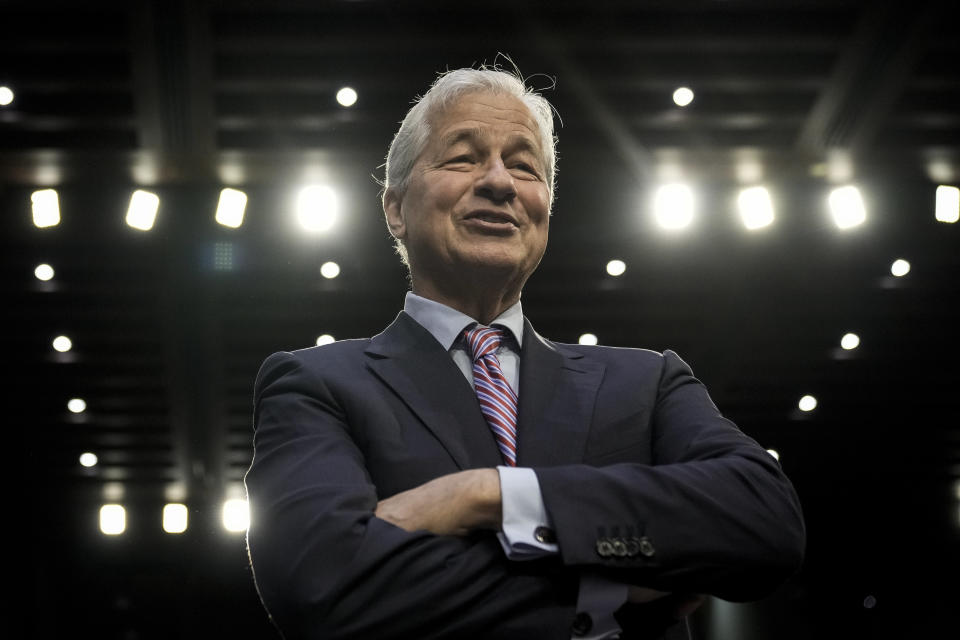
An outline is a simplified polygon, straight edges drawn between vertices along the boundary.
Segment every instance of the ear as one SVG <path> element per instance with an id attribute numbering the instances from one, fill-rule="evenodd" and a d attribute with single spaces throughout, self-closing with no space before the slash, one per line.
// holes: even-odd
<path id="1" fill-rule="evenodd" d="M 406 230 L 405 221 L 402 209 L 402 198 L 395 189 L 390 188 L 385 191 L 383 198 L 383 208 L 387 225 L 392 237 L 402 240 L 405 238 Z"/>

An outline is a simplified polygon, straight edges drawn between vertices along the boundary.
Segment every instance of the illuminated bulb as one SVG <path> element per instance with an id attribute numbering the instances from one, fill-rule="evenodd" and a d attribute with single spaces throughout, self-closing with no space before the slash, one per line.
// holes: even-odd
<path id="1" fill-rule="evenodd" d="M 673 100 L 675 104 L 681 107 L 684 107 L 690 104 L 694 98 L 694 92 L 690 89 L 686 87 L 678 87 L 673 94 Z"/>
<path id="2" fill-rule="evenodd" d="M 142 190 L 137 190 L 132 193 L 126 217 L 126 223 L 130 226 L 139 230 L 148 231 L 153 227 L 159 206 L 159 198 L 156 194 Z"/>
<path id="3" fill-rule="evenodd" d="M 338 264 L 334 262 L 325 262 L 320 268 L 320 272 L 323 277 L 328 279 L 332 279 L 337 277 L 340 273 L 340 268 Z"/>
<path id="4" fill-rule="evenodd" d="M 856 348 L 860 345 L 860 340 L 857 334 L 851 333 L 847 333 L 842 337 L 841 342 L 841 347 L 845 350 L 851 350 Z"/>
<path id="5" fill-rule="evenodd" d="M 345 107 L 349 107 L 356 103 L 358 96 L 356 91 L 350 87 L 343 87 L 336 93 L 336 99 L 339 104 Z"/>
<path id="6" fill-rule="evenodd" d="M 162 524 L 164 532 L 175 534 L 182 533 L 187 530 L 188 516 L 188 511 L 185 505 L 177 503 L 169 503 L 164 506 L 162 514 Z"/>
<path id="7" fill-rule="evenodd" d="M 654 211 L 657 222 L 665 229 L 676 230 L 689 226 L 693 219 L 694 202 L 692 190 L 686 184 L 670 184 L 658 187 L 654 199 Z"/>
<path id="8" fill-rule="evenodd" d="M 578 342 L 582 345 L 598 345 L 598 340 L 597 336 L 591 333 L 585 333 L 580 336 Z"/>
<path id="9" fill-rule="evenodd" d="M 14 93 L 9 87 L 5 86 L 0 86 L 0 106 L 6 106 L 10 105 L 13 101 L 14 97 Z"/>
<path id="10" fill-rule="evenodd" d="M 51 280 L 54 276 L 55 272 L 51 265 L 43 263 L 37 266 L 34 272 L 36 278 L 42 281 L 47 281 Z"/>
<path id="11" fill-rule="evenodd" d="M 848 229 L 862 224 L 866 219 L 865 207 L 859 189 L 854 186 L 846 186 L 833 189 L 828 198 L 829 207 L 836 226 L 841 229 Z"/>
<path id="12" fill-rule="evenodd" d="M 67 406 L 68 410 L 74 413 L 78 414 L 84 412 L 86 409 L 86 403 L 83 399 L 79 398 L 73 398 L 68 401 Z"/>
<path id="13" fill-rule="evenodd" d="M 305 230 L 321 232 L 329 230 L 336 222 L 338 205 L 336 194 L 330 186 L 309 186 L 302 189 L 299 193 L 296 206 L 297 218 Z"/>
<path id="14" fill-rule="evenodd" d="M 88 468 L 93 467 L 98 463 L 98 457 L 94 453 L 88 452 L 84 452 L 79 457 L 79 461 L 81 465 Z"/>
<path id="15" fill-rule="evenodd" d="M 911 267 L 910 263 L 906 260 L 902 259 L 897 259 L 892 264 L 890 270 L 892 275 L 896 277 L 901 277 L 906 275 L 910 271 Z"/>
<path id="16" fill-rule="evenodd" d="M 246 531 L 249 525 L 249 508 L 246 500 L 240 499 L 231 499 L 224 502 L 222 513 L 222 520 L 224 528 L 228 531 L 233 532 L 241 532 Z"/>
<path id="17" fill-rule="evenodd" d="M 223 188 L 220 193 L 215 219 L 221 225 L 233 228 L 237 228 L 242 225 L 247 198 L 246 194 L 241 191 L 229 188 Z"/>
<path id="18" fill-rule="evenodd" d="M 810 395 L 804 395 L 799 401 L 798 405 L 800 410 L 806 412 L 811 411 L 816 408 L 817 404 L 816 398 Z"/>
<path id="19" fill-rule="evenodd" d="M 317 346 L 321 346 L 333 343 L 335 342 L 335 338 L 329 334 L 323 334 L 317 338 L 316 343 Z"/>
<path id="20" fill-rule="evenodd" d="M 33 220 L 36 227 L 40 228 L 44 228 L 58 225 L 60 221 L 60 212 L 57 192 L 53 189 L 45 189 L 33 192 L 31 197 Z"/>
<path id="21" fill-rule="evenodd" d="M 607 273 L 612 276 L 616 277 L 621 275 L 625 272 L 626 266 L 624 262 L 620 260 L 612 260 L 607 263 L 606 268 Z"/>
<path id="22" fill-rule="evenodd" d="M 125 529 L 125 510 L 123 506 L 116 504 L 106 504 L 101 507 L 99 520 L 101 532 L 107 535 L 118 535 L 123 533 Z"/>
<path id="23" fill-rule="evenodd" d="M 766 449 L 767 453 L 777 460 L 780 460 L 780 455 L 776 450 L 772 449 Z"/>
<path id="24" fill-rule="evenodd" d="M 941 185 L 936 188 L 936 197 L 935 216 L 936 220 L 947 223 L 954 223 L 960 220 L 960 189 L 952 186 Z"/>
<path id="25" fill-rule="evenodd" d="M 738 196 L 738 205 L 742 221 L 745 227 L 751 231 L 769 226 L 774 220 L 773 204 L 768 189 L 760 186 L 743 189 Z"/>
<path id="26" fill-rule="evenodd" d="M 62 353 L 69 351 L 72 347 L 72 341 L 66 336 L 58 336 L 53 340 L 52 345 L 55 350 Z"/>

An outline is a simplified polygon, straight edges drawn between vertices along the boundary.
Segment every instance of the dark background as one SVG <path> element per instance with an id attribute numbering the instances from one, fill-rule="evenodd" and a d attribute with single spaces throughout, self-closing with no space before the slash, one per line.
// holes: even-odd
<path id="1" fill-rule="evenodd" d="M 933 220 L 934 188 L 960 182 L 960 39 L 950 2 L 781 1 L 473 3 L 351 1 L 49 2 L 0 3 L 0 82 L 17 92 L 13 104 L 0 108 L 0 255 L 3 299 L 8 486 L 9 583 L 17 593 L 5 638 L 274 638 L 253 587 L 241 534 L 227 534 L 219 522 L 222 500 L 239 495 L 251 452 L 252 383 L 259 364 L 271 351 L 310 346 L 322 332 L 345 338 L 373 335 L 401 309 L 406 282 L 382 221 L 376 182 L 388 143 L 411 101 L 444 69 L 495 61 L 498 52 L 509 53 L 525 75 L 541 73 L 561 117 L 557 198 L 547 256 L 524 293 L 524 309 L 540 333 L 563 342 L 590 330 L 602 344 L 676 350 L 690 363 L 723 411 L 763 445 L 778 451 L 806 509 L 810 541 L 805 568 L 768 601 L 743 606 L 710 601 L 693 618 L 698 639 L 909 638 L 956 633 L 960 526 L 960 437 L 957 368 L 958 228 Z M 649 203 L 655 185 L 678 176 L 694 185 L 698 203 L 696 223 L 681 233 L 665 233 L 652 224 Z M 308 183 L 330 184 L 341 194 L 340 223 L 320 237 L 298 230 L 292 217 L 295 190 Z M 776 222 L 767 230 L 748 234 L 736 218 L 735 197 L 749 163 L 759 168 L 776 201 Z M 830 221 L 825 200 L 830 187 L 850 181 L 862 188 L 869 216 L 864 226 L 841 232 Z M 129 192 L 142 186 L 162 198 L 155 229 L 142 233 L 123 224 Z M 234 231 L 213 222 L 219 189 L 241 187 L 249 196 L 244 225 Z M 59 191 L 62 223 L 39 230 L 31 222 L 30 193 L 48 186 Z M 159 516 L 165 500 L 178 493 L 190 510 L 190 529 L 180 536 L 162 533 Z M 98 506 L 116 500 L 127 506 L 128 528 L 120 537 L 98 533 Z M 333 96 L 345 84 L 359 91 L 357 105 L 342 109 Z M 677 108 L 670 96 L 682 84 L 697 92 L 690 107 Z M 55 280 L 41 284 L 31 273 L 40 261 L 55 266 Z M 843 353 L 838 340 L 848 330 L 860 334 L 861 348 Z M 321 279 L 318 266 L 330 259 L 341 264 L 340 278 Z M 626 274 L 612 279 L 603 268 L 613 257 L 626 261 Z M 817 410 L 802 415 L 796 401 L 807 392 L 819 399 Z M 889 276 L 896 257 L 914 266 L 904 279 Z M 75 349 L 58 355 L 50 341 L 64 333 Z M 85 414 L 67 412 L 70 397 L 86 399 Z M 84 450 L 100 456 L 92 470 L 77 463 Z"/>

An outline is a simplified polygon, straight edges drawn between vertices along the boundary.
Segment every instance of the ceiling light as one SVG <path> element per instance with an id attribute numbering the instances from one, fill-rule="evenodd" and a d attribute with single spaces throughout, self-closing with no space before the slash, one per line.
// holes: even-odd
<path id="1" fill-rule="evenodd" d="M 807 412 L 811 411 L 816 408 L 818 403 L 815 397 L 809 395 L 805 395 L 798 401 L 798 406 L 801 411 Z"/>
<path id="2" fill-rule="evenodd" d="M 220 193 L 215 219 L 220 224 L 232 228 L 237 228 L 242 225 L 247 198 L 245 192 L 229 188 L 223 188 Z"/>
<path id="3" fill-rule="evenodd" d="M 142 190 L 137 190 L 132 193 L 126 217 L 126 223 L 130 226 L 140 230 L 147 231 L 153 228 L 159 205 L 159 198 L 156 194 Z"/>
<path id="4" fill-rule="evenodd" d="M 116 504 L 106 504 L 101 507 L 99 520 L 101 532 L 107 535 L 118 535 L 123 533 L 125 529 L 125 510 L 123 506 Z"/>
<path id="5" fill-rule="evenodd" d="M 247 501 L 242 499 L 229 499 L 224 502 L 222 512 L 222 520 L 224 528 L 228 531 L 233 532 L 241 532 L 246 531 L 249 525 L 249 509 Z"/>
<path id="6" fill-rule="evenodd" d="M 297 218 L 305 230 L 322 232 L 329 230 L 336 221 L 338 204 L 336 194 L 330 186 L 320 185 L 322 186 L 309 186 L 302 189 L 298 195 L 296 207 Z"/>
<path id="7" fill-rule="evenodd" d="M 83 399 L 79 398 L 73 398 L 68 401 L 67 406 L 68 410 L 72 412 L 77 414 L 82 413 L 86 410 L 86 403 Z"/>
<path id="8" fill-rule="evenodd" d="M 841 229 L 848 229 L 862 224 L 866 218 L 866 212 L 862 197 L 858 188 L 854 186 L 846 186 L 833 189 L 828 198 L 829 207 L 836 226 Z"/>
<path id="9" fill-rule="evenodd" d="M 897 259 L 892 264 L 890 270 L 892 275 L 896 277 L 901 277 L 906 275 L 910 271 L 911 267 L 910 263 L 906 260 L 902 259 Z"/>
<path id="10" fill-rule="evenodd" d="M 39 228 L 44 228 L 58 225 L 60 221 L 60 214 L 57 191 L 53 189 L 45 189 L 33 192 L 31 196 L 33 219 L 34 225 Z"/>
<path id="11" fill-rule="evenodd" d="M 318 337 L 316 341 L 316 346 L 322 346 L 328 344 L 334 343 L 335 339 L 332 335 L 328 334 L 323 334 Z"/>
<path id="12" fill-rule="evenodd" d="M 188 512 L 187 508 L 184 504 L 174 503 L 169 503 L 164 506 L 162 513 L 162 526 L 164 531 L 168 533 L 177 534 L 185 532 L 187 528 L 188 518 Z"/>
<path id="13" fill-rule="evenodd" d="M 606 268 L 607 273 L 612 276 L 616 277 L 622 275 L 625 271 L 626 267 L 625 263 L 621 260 L 612 260 L 607 263 Z"/>
<path id="14" fill-rule="evenodd" d="M 55 350 L 62 353 L 69 351 L 72 347 L 72 342 L 69 337 L 61 335 L 62 336 L 58 336 L 53 340 L 52 345 Z"/>
<path id="15" fill-rule="evenodd" d="M 325 262 L 320 268 L 320 272 L 323 277 L 328 279 L 332 279 L 337 277 L 340 273 L 340 268 L 338 264 L 334 262 Z"/>
<path id="16" fill-rule="evenodd" d="M 845 350 L 852 350 L 858 347 L 860 343 L 859 335 L 852 333 L 846 333 L 841 339 L 841 347 Z"/>
<path id="17" fill-rule="evenodd" d="M 687 227 L 693 221 L 694 201 L 692 191 L 688 185 L 676 183 L 661 186 L 656 190 L 654 198 L 654 212 L 656 220 L 664 229 L 677 230 Z"/>
<path id="18" fill-rule="evenodd" d="M 579 336 L 578 343 L 582 345 L 598 345 L 598 339 L 596 335 L 591 333 L 586 333 Z"/>
<path id="19" fill-rule="evenodd" d="M 960 220 L 960 189 L 953 186 L 939 185 L 936 190 L 936 196 L 935 217 L 937 221 L 948 223 L 954 223 Z"/>
<path id="20" fill-rule="evenodd" d="M 694 98 L 694 92 L 690 89 L 686 87 L 678 87 L 673 94 L 673 100 L 675 104 L 681 107 L 684 107 L 690 104 Z"/>
<path id="21" fill-rule="evenodd" d="M 352 87 L 343 87 L 336 93 L 336 99 L 339 104 L 345 107 L 350 107 L 356 103 L 358 96 L 357 92 Z"/>
<path id="22" fill-rule="evenodd" d="M 774 220 L 773 204 L 768 190 L 763 185 L 742 189 L 738 197 L 738 206 L 744 226 L 749 230 L 755 230 L 769 226 Z"/>
<path id="23" fill-rule="evenodd" d="M 42 281 L 48 281 L 52 279 L 55 274 L 54 270 L 51 265 L 43 263 L 36 267 L 34 273 L 36 278 Z"/>
<path id="24" fill-rule="evenodd" d="M 10 105 L 13 101 L 14 97 L 14 92 L 9 87 L 5 86 L 0 86 L 0 106 L 6 106 Z"/>
<path id="25" fill-rule="evenodd" d="M 766 449 L 767 453 L 771 455 L 774 458 L 779 461 L 780 459 L 780 453 L 773 449 Z"/>
<path id="26" fill-rule="evenodd" d="M 89 468 L 96 466 L 98 462 L 98 457 L 94 453 L 88 452 L 84 452 L 79 457 L 79 461 L 82 466 Z"/>

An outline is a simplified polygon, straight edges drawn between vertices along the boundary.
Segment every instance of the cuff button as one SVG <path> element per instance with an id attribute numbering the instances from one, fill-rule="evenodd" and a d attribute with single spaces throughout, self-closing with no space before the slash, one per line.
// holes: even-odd
<path id="1" fill-rule="evenodd" d="M 556 536 L 554 531 L 548 527 L 540 526 L 535 529 L 534 536 L 537 541 L 543 544 L 552 544 L 556 543 Z"/>
<path id="2" fill-rule="evenodd" d="M 593 623 L 589 614 L 582 612 L 575 616 L 571 629 L 574 636 L 581 637 L 586 635 L 591 631 Z"/>

